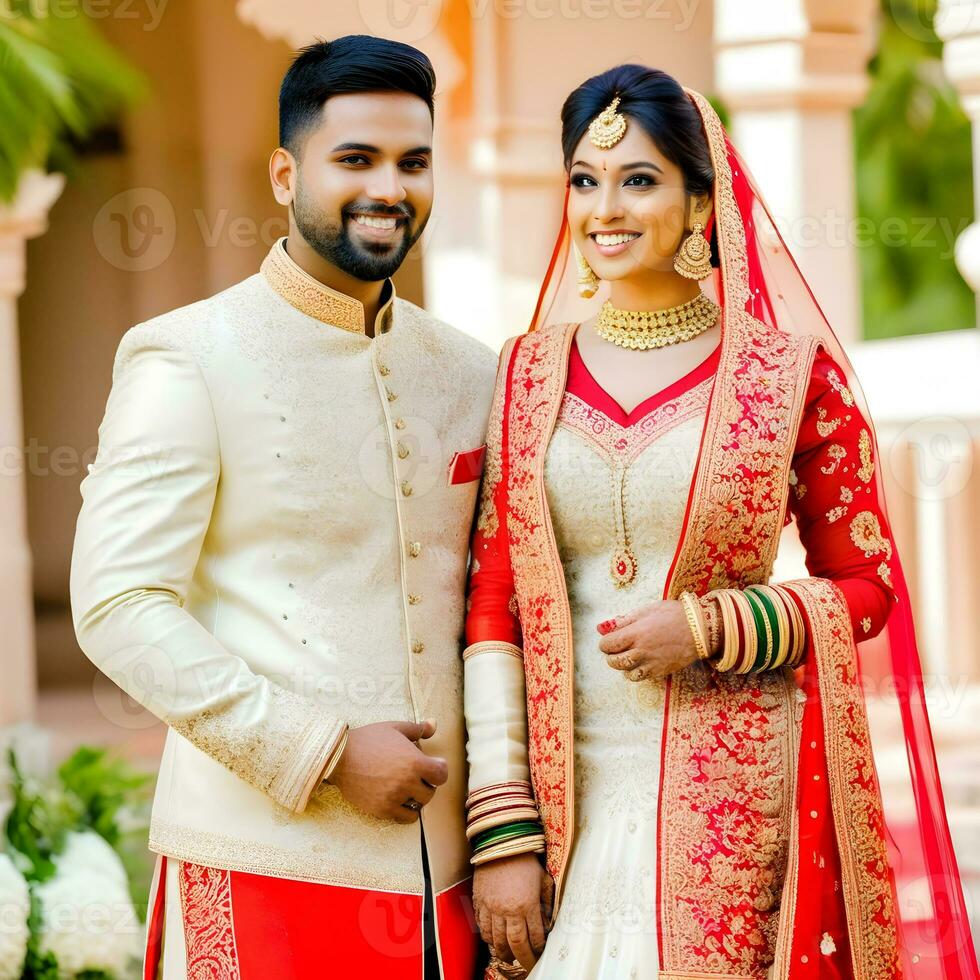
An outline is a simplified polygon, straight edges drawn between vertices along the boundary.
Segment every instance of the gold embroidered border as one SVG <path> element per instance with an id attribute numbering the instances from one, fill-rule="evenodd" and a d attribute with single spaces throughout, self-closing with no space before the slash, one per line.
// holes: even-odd
<path id="1" fill-rule="evenodd" d="M 573 769 L 572 634 L 568 596 L 544 488 L 544 467 L 547 445 L 555 428 L 564 392 L 570 346 L 576 325 L 564 324 L 520 337 L 515 351 L 509 396 L 508 437 L 509 467 L 507 529 L 524 642 L 528 716 L 530 770 L 546 833 L 548 869 L 560 886 L 571 842 Z"/>
<path id="2" fill-rule="evenodd" d="M 732 175 L 727 153 L 724 130 L 720 119 L 708 100 L 694 89 L 684 89 L 695 104 L 700 114 L 708 143 L 715 177 L 714 198 L 716 236 L 719 246 L 722 276 L 726 291 L 724 302 L 726 309 L 744 310 L 750 298 L 749 279 L 745 233 L 740 213 L 734 196 Z"/>
<path id="3" fill-rule="evenodd" d="M 501 641 L 482 641 L 470 645 L 464 649 L 462 657 L 464 662 L 478 655 L 490 653 L 502 653 L 523 661 L 523 650 L 515 645 Z"/>
<path id="4" fill-rule="evenodd" d="M 271 287 L 288 302 L 301 312 L 323 323 L 334 326 L 352 333 L 365 334 L 364 305 L 351 297 L 331 289 L 310 276 L 291 259 L 285 249 L 285 239 L 280 239 L 272 247 L 261 265 L 261 271 Z"/>
<path id="5" fill-rule="evenodd" d="M 886 980 L 902 976 L 896 921 L 896 899 L 884 841 L 885 827 L 867 716 L 847 605 L 838 588 L 827 579 L 812 578 L 785 583 L 803 603 L 809 623 L 811 655 L 816 657 L 834 822 L 841 864 L 842 882 L 855 980 Z"/>

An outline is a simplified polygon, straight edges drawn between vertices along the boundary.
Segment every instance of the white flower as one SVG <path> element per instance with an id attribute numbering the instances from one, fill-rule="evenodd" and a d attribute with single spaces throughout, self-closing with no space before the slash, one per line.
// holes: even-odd
<path id="1" fill-rule="evenodd" d="M 73 873 L 88 872 L 110 878 L 119 885 L 128 889 L 128 875 L 117 853 L 100 834 L 90 831 L 69 833 L 66 838 L 66 844 L 62 854 L 55 859 L 59 869 L 63 868 Z"/>
<path id="2" fill-rule="evenodd" d="M 29 938 L 28 918 L 30 911 L 30 897 L 28 884 L 7 855 L 0 853 L 0 980 L 17 980 L 21 977 Z"/>
<path id="3" fill-rule="evenodd" d="M 821 952 L 825 955 L 829 955 L 837 950 L 837 948 L 832 936 L 828 932 L 824 932 L 820 946 Z"/>
<path id="4" fill-rule="evenodd" d="M 140 954 L 142 930 L 129 893 L 126 873 L 117 855 L 102 837 L 92 832 L 70 834 L 64 852 L 56 859 L 57 871 L 54 877 L 36 887 L 42 914 L 40 937 L 40 952 L 52 952 L 57 959 L 60 976 L 71 978 L 86 970 L 99 970 L 122 977 L 129 972 L 132 959 Z"/>

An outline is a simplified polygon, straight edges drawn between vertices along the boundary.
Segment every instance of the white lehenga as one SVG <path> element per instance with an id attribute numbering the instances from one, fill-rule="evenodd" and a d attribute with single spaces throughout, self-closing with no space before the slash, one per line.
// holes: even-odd
<path id="1" fill-rule="evenodd" d="M 660 598 L 680 534 L 710 390 L 710 378 L 663 404 L 629 428 L 623 428 L 570 393 L 565 395 L 558 426 L 548 447 L 545 472 L 546 488 L 572 609 L 575 668 L 575 836 L 558 917 L 541 960 L 531 974 L 532 980 L 648 980 L 658 977 L 656 913 L 657 857 L 657 814 L 665 684 L 661 679 L 635 683 L 607 665 L 598 645 L 597 623 Z M 609 564 L 620 540 L 619 494 L 638 571 L 629 586 L 617 589 Z"/>

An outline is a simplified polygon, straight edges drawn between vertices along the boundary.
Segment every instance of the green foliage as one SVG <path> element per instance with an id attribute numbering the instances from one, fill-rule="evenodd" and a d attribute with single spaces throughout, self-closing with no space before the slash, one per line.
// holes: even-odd
<path id="1" fill-rule="evenodd" d="M 79 806 L 83 824 L 98 833 L 115 848 L 123 837 L 119 824 L 119 815 L 132 806 L 134 800 L 145 798 L 145 791 L 153 777 L 135 771 L 118 760 L 110 758 L 105 750 L 82 746 L 58 768 L 58 776 L 64 790 Z"/>
<path id="2" fill-rule="evenodd" d="M 54 857 L 62 851 L 68 831 L 77 826 L 80 816 L 77 805 L 60 790 L 42 785 L 25 777 L 19 767 L 14 752 L 10 750 L 8 758 L 12 776 L 11 785 L 13 804 L 5 823 L 5 832 L 10 856 L 23 875 L 31 882 L 44 882 L 55 874 Z"/>
<path id="3" fill-rule="evenodd" d="M 882 0 L 880 45 L 870 67 L 872 82 L 867 101 L 855 113 L 858 214 L 875 232 L 865 235 L 859 228 L 859 248 L 866 338 L 889 337 L 976 326 L 975 298 L 954 267 L 953 248 L 957 235 L 973 220 L 970 122 L 961 109 L 956 91 L 946 79 L 941 61 L 942 43 L 931 29 L 936 0 Z"/>
<path id="4" fill-rule="evenodd" d="M 30 0 L 4 0 L 0 7 L 0 152 L 0 201 L 12 200 L 22 171 L 32 168 L 70 169 L 76 145 L 97 127 L 110 121 L 123 106 L 137 98 L 145 88 L 141 77 L 102 38 L 80 9 L 73 17 L 39 13 L 44 8 Z"/>
<path id="5" fill-rule="evenodd" d="M 28 923 L 30 930 L 30 937 L 28 945 L 22 980 L 59 980 L 59 973 L 57 960 L 53 953 L 40 953 L 40 934 L 42 923 L 42 913 L 39 899 L 32 888 L 31 893 L 31 905 Z"/>

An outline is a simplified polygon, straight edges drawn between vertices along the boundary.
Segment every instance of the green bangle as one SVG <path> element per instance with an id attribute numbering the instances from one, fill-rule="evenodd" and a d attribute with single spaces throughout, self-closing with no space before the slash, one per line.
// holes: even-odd
<path id="1" fill-rule="evenodd" d="M 528 836 L 541 833 L 541 826 L 539 822 L 531 821 L 504 824 L 487 830 L 477 835 L 473 841 L 473 851 L 479 851 L 484 849 L 489 845 L 521 836 Z"/>
<path id="2" fill-rule="evenodd" d="M 541 834 L 540 827 L 534 831 L 514 831 L 483 842 L 478 846 L 473 847 L 473 854 L 479 854 L 491 849 L 499 845 L 518 840 L 537 837 Z"/>
<path id="3" fill-rule="evenodd" d="M 771 633 L 767 628 L 768 620 L 761 606 L 758 596 L 747 589 L 743 589 L 743 594 L 752 611 L 756 627 L 757 641 L 755 656 L 752 665 L 746 673 L 754 673 L 762 670 L 765 662 L 771 657 L 772 643 Z"/>
<path id="4" fill-rule="evenodd" d="M 764 671 L 769 669 L 776 654 L 780 648 L 781 636 L 777 612 L 770 597 L 759 587 L 750 586 L 746 589 L 760 600 L 770 625 L 772 640 L 768 655 L 759 669 Z"/>

